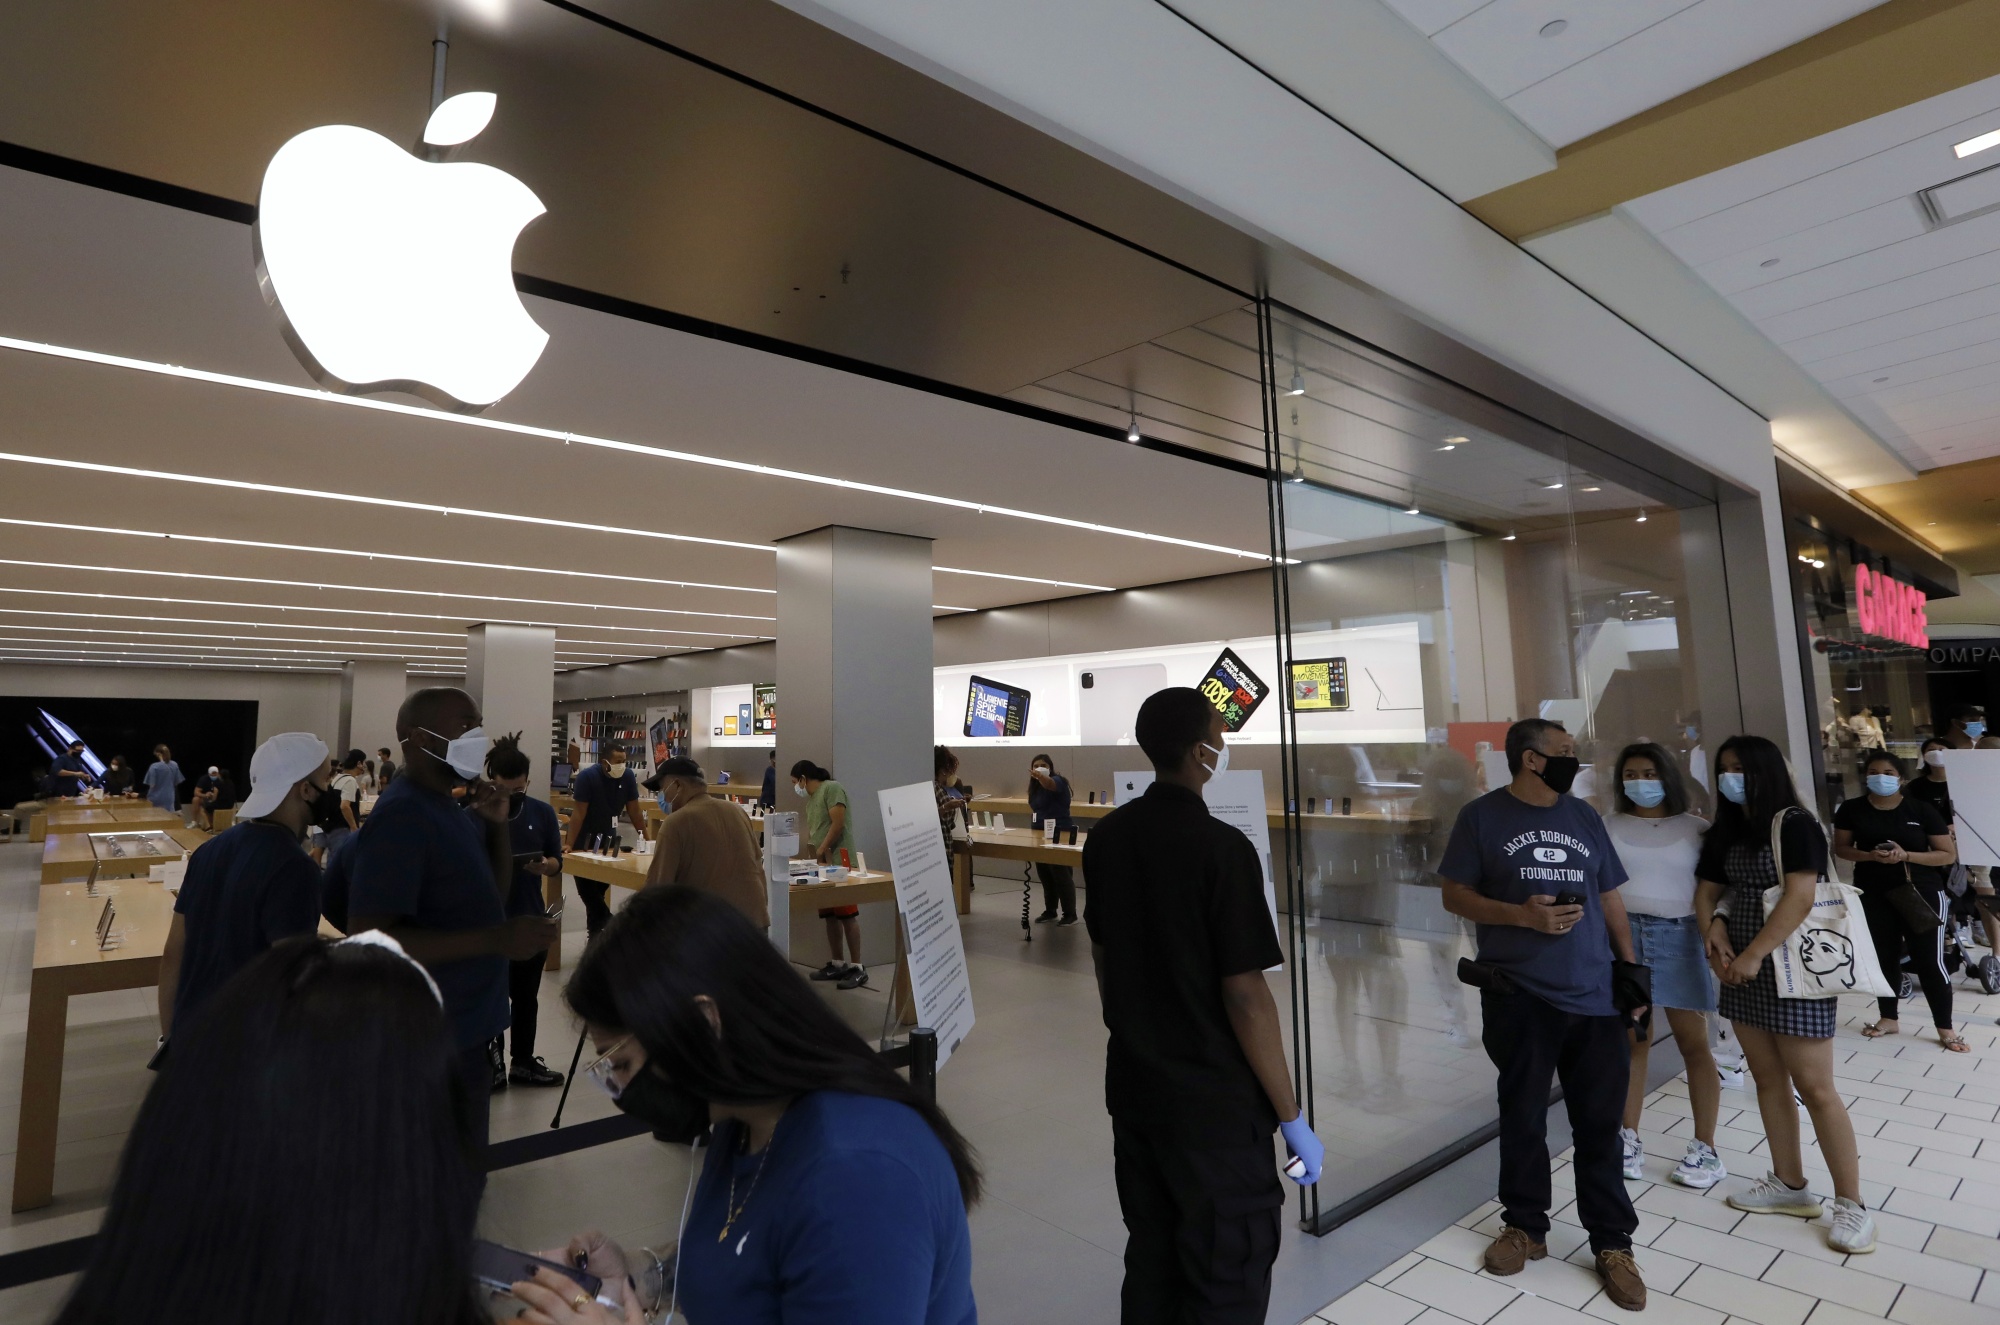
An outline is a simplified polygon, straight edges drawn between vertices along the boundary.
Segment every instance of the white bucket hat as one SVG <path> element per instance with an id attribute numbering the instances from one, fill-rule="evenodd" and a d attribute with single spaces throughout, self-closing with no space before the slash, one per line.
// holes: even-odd
<path id="1" fill-rule="evenodd" d="M 276 809 L 293 786 L 324 766 L 329 754 L 327 745 L 312 733 L 288 732 L 274 736 L 255 749 L 250 766 L 251 789 L 238 811 L 240 819 L 261 818 Z"/>

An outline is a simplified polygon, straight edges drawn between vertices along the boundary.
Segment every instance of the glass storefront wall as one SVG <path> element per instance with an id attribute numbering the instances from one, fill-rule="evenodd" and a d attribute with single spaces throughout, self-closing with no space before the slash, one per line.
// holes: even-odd
<path id="1" fill-rule="evenodd" d="M 1864 577 L 1887 571 L 1883 559 L 1862 545 L 1827 530 L 1807 518 L 1795 516 L 1787 522 L 1795 597 L 1805 638 L 1807 699 L 1813 708 L 1821 765 L 1816 778 L 1820 812 L 1827 823 L 1841 802 L 1862 793 L 1861 761 L 1872 751 L 1886 749 L 1914 770 L 1921 744 L 1944 715 L 1932 713 L 1928 650 L 1863 627 L 1856 586 L 1857 568 Z"/>
<path id="2" fill-rule="evenodd" d="M 1305 1217 L 1322 1223 L 1355 1198 L 1493 1122 L 1494 1073 L 1481 1047 L 1478 997 L 1455 976 L 1458 959 L 1473 954 L 1471 927 L 1443 911 L 1437 868 L 1459 811 L 1469 800 L 1507 782 L 1503 739 L 1509 722 L 1532 715 L 1559 720 L 1576 736 L 1586 766 L 1575 792 L 1608 813 L 1615 757 L 1629 742 L 1656 741 L 1676 758 L 1704 809 L 1708 777 L 1690 610 L 1721 586 L 1690 583 L 1688 549 L 1715 529 L 1713 507 L 1612 464 L 1602 453 L 1291 312 L 1273 309 L 1265 336 L 1273 445 L 1284 480 L 1271 485 L 1281 533 L 1280 621 L 1290 934 L 1300 1067 L 1331 1162 Z"/>

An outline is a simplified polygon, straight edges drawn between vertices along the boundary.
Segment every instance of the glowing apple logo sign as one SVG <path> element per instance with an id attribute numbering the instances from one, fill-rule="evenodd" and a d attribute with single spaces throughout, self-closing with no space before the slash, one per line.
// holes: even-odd
<path id="1" fill-rule="evenodd" d="M 365 128 L 335 125 L 311 129 L 289 140 L 271 159 L 263 179 L 254 234 L 258 280 L 266 299 L 282 312 L 287 340 L 318 382 L 340 392 L 410 391 L 461 413 L 485 409 L 518 385 L 540 357 L 549 338 L 521 304 L 512 277 L 512 249 L 520 230 L 547 210 L 533 192 L 513 176 L 485 164 L 427 162 Z M 468 141 L 488 125 L 497 102 L 493 93 L 468 92 L 439 103 L 425 127 L 424 142 L 444 148 Z"/>

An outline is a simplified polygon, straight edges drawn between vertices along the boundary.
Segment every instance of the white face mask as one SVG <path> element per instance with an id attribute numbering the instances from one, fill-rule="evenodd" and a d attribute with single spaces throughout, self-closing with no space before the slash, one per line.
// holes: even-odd
<path id="1" fill-rule="evenodd" d="M 1932 749 L 1925 752 L 1922 757 L 1926 766 L 1942 768 L 1944 764 L 1943 751 L 1939 749 Z"/>
<path id="2" fill-rule="evenodd" d="M 795 795 L 801 798 L 805 797 L 807 793 L 804 787 L 801 783 L 794 782 L 792 785 Z"/>
<path id="3" fill-rule="evenodd" d="M 474 727 L 457 738 L 448 739 L 446 751 L 442 756 L 429 752 L 451 767 L 455 773 L 467 781 L 476 781 L 481 775 L 492 743 L 485 735 L 482 727 Z M 428 729 L 419 729 L 442 740 L 440 734 Z"/>
<path id="4" fill-rule="evenodd" d="M 1204 742 L 1200 747 L 1216 755 L 1215 762 L 1209 771 L 1211 778 L 1222 775 L 1229 767 L 1229 751 L 1226 744 L 1219 749 Z"/>
<path id="5" fill-rule="evenodd" d="M 608 761 L 606 766 L 609 773 L 613 778 L 623 777 L 627 763 L 622 759 L 613 761 Z"/>

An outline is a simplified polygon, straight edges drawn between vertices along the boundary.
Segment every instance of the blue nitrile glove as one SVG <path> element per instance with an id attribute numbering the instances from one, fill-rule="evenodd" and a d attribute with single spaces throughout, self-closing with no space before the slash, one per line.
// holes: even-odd
<path id="1" fill-rule="evenodd" d="M 1324 1147 L 1304 1118 L 1302 1111 L 1298 1117 L 1281 1124 L 1280 1130 L 1290 1153 L 1304 1164 L 1306 1171 L 1295 1176 L 1289 1171 L 1286 1175 L 1302 1186 L 1312 1185 L 1320 1179 L 1324 1155 Z"/>

